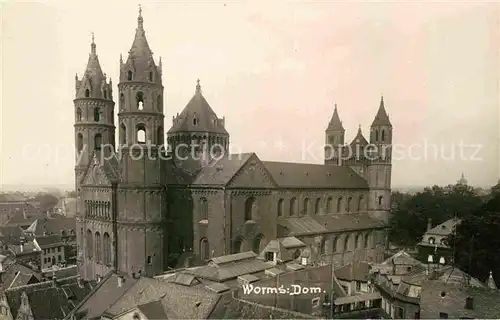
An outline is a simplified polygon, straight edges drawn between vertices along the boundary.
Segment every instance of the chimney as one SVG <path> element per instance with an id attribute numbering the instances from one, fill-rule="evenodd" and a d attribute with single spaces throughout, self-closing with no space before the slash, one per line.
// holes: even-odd
<path id="1" fill-rule="evenodd" d="M 432 219 L 430 218 L 428 218 L 427 226 L 427 230 L 428 232 L 431 228 L 432 230 Z"/>
<path id="2" fill-rule="evenodd" d="M 96 282 L 99 283 L 101 282 L 101 276 L 98 274 L 96 274 Z"/>
<path id="3" fill-rule="evenodd" d="M 46 213 L 46 217 L 50 219 L 51 218 L 51 214 L 50 210 L 47 210 Z"/>
<path id="4" fill-rule="evenodd" d="M 27 217 L 27 209 L 23 209 L 23 219 L 25 219 L 26 221 Z"/>
<path id="5" fill-rule="evenodd" d="M 474 308 L 473 298 L 471 297 L 467 297 L 466 300 L 465 305 L 465 309 L 471 310 L 475 309 Z"/>
<path id="6" fill-rule="evenodd" d="M 53 288 L 57 287 L 57 276 L 54 274 L 53 273 L 52 280 L 52 286 Z"/>
<path id="7" fill-rule="evenodd" d="M 20 254 L 21 253 L 23 253 L 24 248 L 24 244 L 21 240 L 19 247 Z"/>
<path id="8" fill-rule="evenodd" d="M 123 276 L 119 275 L 117 278 L 117 284 L 118 288 L 121 288 L 122 287 L 125 280 Z"/>

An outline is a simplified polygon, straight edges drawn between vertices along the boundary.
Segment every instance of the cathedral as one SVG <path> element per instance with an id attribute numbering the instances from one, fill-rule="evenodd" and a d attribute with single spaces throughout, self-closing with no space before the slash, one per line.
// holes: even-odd
<path id="1" fill-rule="evenodd" d="M 126 61 L 120 57 L 120 73 L 118 81 L 118 123 L 115 124 L 115 106 L 113 85 L 101 68 L 93 38 L 87 67 L 82 78 L 76 76 L 75 115 L 75 143 L 77 155 L 75 178 L 78 201 L 77 226 L 78 262 L 80 275 L 87 279 L 96 279 L 111 271 L 137 275 L 154 276 L 178 265 L 183 256 L 190 255 L 186 263 L 203 263 L 213 257 L 252 250 L 259 253 L 273 240 L 290 249 L 296 259 L 307 259 L 312 263 L 333 263 L 338 265 L 356 261 L 382 262 L 387 242 L 387 224 L 390 206 L 392 127 L 382 99 L 370 129 L 368 142 L 360 128 L 351 144 L 344 142 L 345 132 L 336 105 L 325 133 L 325 147 L 325 160 L 324 164 L 310 164 L 262 161 L 255 153 L 230 154 L 230 136 L 225 127 L 225 117 L 219 118 L 203 95 L 199 81 L 192 97 L 183 110 L 174 117 L 164 140 L 164 92 L 161 61 L 155 62 L 146 37 L 140 9 L 135 36 Z M 114 136 L 118 126 L 118 138 Z"/>

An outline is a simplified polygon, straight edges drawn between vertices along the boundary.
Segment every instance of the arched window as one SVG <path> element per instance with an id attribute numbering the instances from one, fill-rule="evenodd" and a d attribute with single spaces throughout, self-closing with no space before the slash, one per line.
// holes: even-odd
<path id="1" fill-rule="evenodd" d="M 146 130 L 144 125 L 142 124 L 138 124 L 136 128 L 136 138 L 138 143 L 146 143 Z"/>
<path id="2" fill-rule="evenodd" d="M 326 243 L 325 238 L 323 238 L 320 243 L 320 246 L 319 251 L 321 255 L 325 255 L 326 253 Z"/>
<path id="3" fill-rule="evenodd" d="M 335 237 L 335 238 L 332 242 L 332 253 L 333 253 L 337 252 L 338 238 L 339 237 Z"/>
<path id="4" fill-rule="evenodd" d="M 308 215 L 309 213 L 310 200 L 307 198 L 305 198 L 303 204 L 302 216 L 303 215 Z"/>
<path id="5" fill-rule="evenodd" d="M 144 95 L 143 93 L 139 91 L 136 95 L 136 101 L 138 110 L 143 110 L 144 106 Z"/>
<path id="6" fill-rule="evenodd" d="M 363 195 L 361 195 L 359 196 L 358 205 L 358 211 L 362 211 L 363 203 Z"/>
<path id="7" fill-rule="evenodd" d="M 82 121 L 82 112 L 80 108 L 77 108 L 76 116 L 77 120 L 78 121 Z"/>
<path id="8" fill-rule="evenodd" d="M 326 206 L 326 213 L 331 213 L 332 211 L 332 204 L 333 200 L 332 197 L 328 197 L 327 199 Z"/>
<path id="9" fill-rule="evenodd" d="M 103 93 L 104 99 L 107 99 L 107 90 L 103 90 Z"/>
<path id="10" fill-rule="evenodd" d="M 278 217 L 283 216 L 284 210 L 284 201 L 283 199 L 279 199 L 277 207 L 277 215 L 280 216 Z"/>
<path id="11" fill-rule="evenodd" d="M 342 197 L 339 197 L 337 201 L 337 205 L 336 212 L 338 213 L 342 212 L 342 199 L 343 201 Z"/>
<path id="12" fill-rule="evenodd" d="M 77 148 L 78 152 L 81 152 L 83 148 L 83 135 L 80 133 L 78 133 L 77 136 Z"/>
<path id="13" fill-rule="evenodd" d="M 150 71 L 149 74 L 149 81 L 152 82 L 153 82 L 153 72 Z"/>
<path id="14" fill-rule="evenodd" d="M 124 123 L 123 122 L 120 126 L 120 144 L 124 145 L 125 144 L 126 144 L 127 137 L 126 136 L 126 127 Z"/>
<path id="15" fill-rule="evenodd" d="M 233 247 L 233 253 L 240 253 L 242 250 L 243 241 L 244 241 L 242 237 L 238 237 L 235 241 Z"/>
<path id="16" fill-rule="evenodd" d="M 157 144 L 159 145 L 163 145 L 164 141 L 164 134 L 163 127 L 158 127 L 157 132 Z"/>
<path id="17" fill-rule="evenodd" d="M 321 199 L 319 198 L 317 198 L 315 202 L 315 211 L 314 209 L 315 214 L 318 214 L 320 211 Z"/>
<path id="18" fill-rule="evenodd" d="M 94 120 L 95 122 L 99 122 L 100 120 L 100 109 L 99 107 L 95 107 L 94 110 Z"/>
<path id="19" fill-rule="evenodd" d="M 100 234 L 101 233 L 97 232 L 95 234 L 95 256 L 96 262 L 100 263 L 101 261 L 101 241 Z"/>
<path id="20" fill-rule="evenodd" d="M 258 235 L 254 238 L 252 246 L 252 250 L 256 253 L 259 254 L 261 250 L 262 241 L 263 237 L 260 233 L 259 235 Z"/>
<path id="21" fill-rule="evenodd" d="M 94 137 L 94 146 L 95 150 L 100 150 L 102 146 L 102 135 L 99 133 L 97 133 Z"/>
<path id="22" fill-rule="evenodd" d="M 200 201 L 200 220 L 208 220 L 208 202 L 206 198 L 201 198 Z"/>
<path id="23" fill-rule="evenodd" d="M 378 199 L 378 205 L 382 205 L 383 201 L 383 196 L 379 196 Z"/>
<path id="24" fill-rule="evenodd" d="M 248 198 L 245 203 L 245 212 L 244 210 L 245 217 L 245 221 L 254 220 L 254 214 L 255 200 L 252 196 L 251 198 Z"/>
<path id="25" fill-rule="evenodd" d="M 381 133 L 381 141 L 384 142 L 385 140 L 385 130 L 382 130 Z"/>
<path id="26" fill-rule="evenodd" d="M 208 260 L 209 258 L 209 243 L 207 239 L 206 238 L 202 238 L 200 242 L 200 256 L 202 260 Z"/>
<path id="27" fill-rule="evenodd" d="M 296 198 L 292 198 L 290 201 L 290 216 L 294 216 L 297 215 L 298 207 L 298 203 Z"/>
<path id="28" fill-rule="evenodd" d="M 110 265 L 111 263 L 111 243 L 109 234 L 106 232 L 105 231 L 103 238 L 103 249 L 104 253 L 103 257 L 103 261 L 105 265 Z"/>
<path id="29" fill-rule="evenodd" d="M 349 212 L 350 212 L 351 209 L 352 197 L 349 197 L 347 201 L 346 211 Z"/>
<path id="30" fill-rule="evenodd" d="M 141 320 L 141 318 L 139 314 L 138 313 L 134 313 L 133 316 L 133 320 Z"/>
<path id="31" fill-rule="evenodd" d="M 157 98 L 157 107 L 160 112 L 162 109 L 162 99 L 161 95 L 158 95 Z"/>
<path id="32" fill-rule="evenodd" d="M 347 234 L 345 235 L 344 244 L 344 252 L 350 251 L 349 250 L 349 235 Z"/>
<path id="33" fill-rule="evenodd" d="M 429 244 L 435 244 L 435 238 L 431 237 L 428 239 Z"/>
<path id="34" fill-rule="evenodd" d="M 133 79 L 133 75 L 132 71 L 129 70 L 127 73 L 127 80 L 130 81 Z"/>
<path id="35" fill-rule="evenodd" d="M 375 130 L 375 141 L 378 142 L 379 138 L 379 131 L 377 130 Z"/>
<path id="36" fill-rule="evenodd" d="M 121 94 L 120 95 L 120 101 L 119 99 L 120 105 L 120 110 L 124 110 L 125 106 L 125 97 L 123 93 Z"/>
<path id="37" fill-rule="evenodd" d="M 87 89 L 85 91 L 85 96 L 86 98 L 90 97 L 90 91 L 91 90 Z"/>
<path id="38" fill-rule="evenodd" d="M 355 249 L 358 249 L 359 248 L 361 239 L 360 240 L 360 235 L 358 234 L 359 235 L 355 235 L 354 242 Z"/>
<path id="39" fill-rule="evenodd" d="M 364 242 L 364 248 L 369 248 L 370 233 L 369 235 L 369 233 L 365 235 Z"/>
<path id="40" fill-rule="evenodd" d="M 92 259 L 93 247 L 93 236 L 91 230 L 88 229 L 87 231 L 86 238 L 86 245 L 87 257 L 90 259 Z"/>
<path id="41" fill-rule="evenodd" d="M 194 126 L 198 125 L 198 119 L 197 118 L 193 118 L 193 124 Z"/>
<path id="42" fill-rule="evenodd" d="M 442 238 L 440 241 L 440 245 L 446 246 L 447 244 L 447 240 L 446 242 L 447 239 L 446 238 Z"/>

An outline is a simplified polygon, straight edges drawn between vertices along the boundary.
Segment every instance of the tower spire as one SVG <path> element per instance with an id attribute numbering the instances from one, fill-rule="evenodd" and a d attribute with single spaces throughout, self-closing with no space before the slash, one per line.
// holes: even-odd
<path id="1" fill-rule="evenodd" d="M 343 126 L 338 113 L 337 105 L 335 102 L 334 107 L 334 112 L 328 126 L 328 130 L 344 130 Z"/>
<path id="2" fill-rule="evenodd" d="M 200 79 L 197 79 L 197 82 L 196 89 L 195 93 L 201 93 L 201 90 Z"/>
<path id="3" fill-rule="evenodd" d="M 92 55 L 96 55 L 96 51 L 95 36 L 93 31 L 92 33 L 91 48 L 91 53 Z"/>
<path id="4" fill-rule="evenodd" d="M 137 21 L 138 21 L 138 29 L 143 29 L 143 22 L 142 11 L 142 7 L 139 3 L 139 13 Z"/>

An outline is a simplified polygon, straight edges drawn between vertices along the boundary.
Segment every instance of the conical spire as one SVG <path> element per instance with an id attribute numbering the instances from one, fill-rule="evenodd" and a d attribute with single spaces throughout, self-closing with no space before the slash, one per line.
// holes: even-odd
<path id="1" fill-rule="evenodd" d="M 492 274 L 492 271 L 490 271 L 488 279 L 486 285 L 487 283 L 487 286 L 491 289 L 497 290 L 497 287 Z"/>
<path id="2" fill-rule="evenodd" d="M 372 126 L 392 126 L 386 111 L 385 109 L 383 96 L 381 96 L 381 99 L 379 108 L 374 120 L 372 124 Z"/>
<path id="3" fill-rule="evenodd" d="M 106 78 L 101 68 L 96 50 L 95 38 L 94 33 L 92 33 L 91 40 L 91 45 L 88 62 L 83 76 L 80 81 L 76 76 L 77 90 L 77 97 L 89 97 L 85 94 L 85 90 L 89 90 L 92 97 L 99 97 L 101 89 L 101 84 L 106 82 Z"/>
<path id="4" fill-rule="evenodd" d="M 149 47 L 145 34 L 144 25 L 144 21 L 142 15 L 142 8 L 139 4 L 139 12 L 137 20 L 137 26 L 134 40 L 131 48 L 129 52 L 129 57 L 135 58 L 133 60 L 139 59 L 148 60 L 152 58 L 152 53 Z"/>
<path id="5" fill-rule="evenodd" d="M 327 130 L 337 130 L 344 131 L 344 129 L 338 113 L 337 104 L 335 104 L 334 107 L 334 112 L 328 126 Z"/>
<path id="6" fill-rule="evenodd" d="M 352 144 L 367 145 L 368 143 L 368 142 L 364 136 L 363 137 L 361 126 L 360 124 L 358 128 L 357 134 L 351 143 L 352 146 Z"/>

